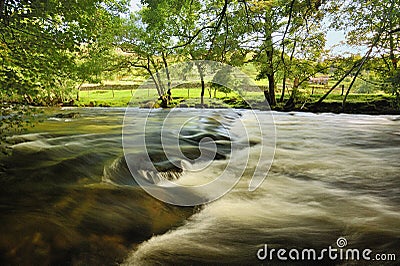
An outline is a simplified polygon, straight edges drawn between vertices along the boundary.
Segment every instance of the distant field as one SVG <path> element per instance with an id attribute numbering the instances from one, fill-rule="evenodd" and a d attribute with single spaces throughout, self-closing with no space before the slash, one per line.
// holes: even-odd
<path id="1" fill-rule="evenodd" d="M 158 97 L 156 89 L 149 88 L 143 89 L 137 89 L 138 85 L 120 83 L 118 84 L 107 84 L 103 86 L 84 88 L 80 93 L 80 101 L 75 103 L 79 106 L 106 106 L 123 107 L 131 103 L 132 105 L 143 106 L 151 105 L 157 101 Z M 206 105 L 224 105 L 223 100 L 226 102 L 232 102 L 241 98 L 241 96 L 246 100 L 253 102 L 264 102 L 264 95 L 262 91 L 245 91 L 240 94 L 236 92 L 232 92 L 227 94 L 217 91 L 214 99 L 214 90 L 212 90 L 210 99 L 209 91 L 206 88 L 204 99 Z M 200 95 L 201 89 L 191 87 L 187 88 L 172 88 L 172 105 L 176 105 L 180 103 L 189 106 L 193 106 L 200 103 Z M 318 86 L 309 87 L 300 90 L 304 101 L 311 102 L 318 100 L 330 87 Z M 379 99 L 381 97 L 391 97 L 381 92 L 374 94 L 364 94 L 350 93 L 348 97 L 348 102 L 366 102 Z M 341 102 L 343 99 L 341 88 L 337 88 L 324 102 Z M 279 99 L 281 91 L 278 85 L 276 97 Z M 285 96 L 286 100 L 290 96 L 291 90 L 290 87 Z"/>
<path id="2" fill-rule="evenodd" d="M 148 102 L 155 102 L 158 98 L 157 89 L 128 89 L 127 90 L 119 89 L 114 91 L 101 89 L 97 90 L 80 91 L 80 100 L 78 103 L 79 106 L 87 106 L 91 105 L 98 106 L 126 106 L 130 103 L 133 104 L 144 104 Z M 172 90 L 172 97 L 174 102 L 178 103 L 183 100 L 191 100 L 190 104 L 200 103 L 193 100 L 200 100 L 201 88 L 176 88 Z M 238 94 L 234 92 L 227 94 L 217 91 L 215 99 L 213 90 L 211 99 L 210 99 L 208 90 L 206 90 L 204 98 L 206 104 L 211 102 L 214 103 L 216 99 L 231 98 L 238 97 Z M 260 91 L 259 96 L 264 95 Z"/>

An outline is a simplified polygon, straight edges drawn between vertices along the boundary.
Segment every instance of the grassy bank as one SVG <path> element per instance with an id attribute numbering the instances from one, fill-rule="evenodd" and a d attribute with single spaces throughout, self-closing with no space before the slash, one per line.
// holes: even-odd
<path id="1" fill-rule="evenodd" d="M 285 105 L 290 95 L 290 90 L 286 95 L 284 101 L 273 108 L 274 110 L 283 111 L 301 111 L 320 112 L 378 114 L 400 114 L 399 105 L 396 101 L 396 97 L 381 92 L 374 94 L 362 94 L 356 93 L 348 95 L 345 107 L 342 106 L 343 98 L 339 89 L 330 94 L 322 104 L 316 105 L 316 103 L 325 92 L 327 88 L 319 87 L 303 89 L 296 99 L 296 103 L 289 107 Z M 145 88 L 138 89 L 138 85 L 107 85 L 103 86 L 89 87 L 80 92 L 80 100 L 74 102 L 74 106 L 107 107 L 125 107 L 130 104 L 131 106 L 148 107 L 159 106 L 158 95 L 156 89 L 152 88 Z M 239 93 L 235 92 L 225 93 L 212 90 L 210 98 L 210 93 L 206 88 L 204 99 L 205 107 L 212 108 L 249 108 L 249 103 L 253 108 L 262 109 L 266 109 L 263 91 L 246 91 Z M 185 88 L 172 88 L 172 96 L 171 107 L 179 106 L 182 107 L 200 107 L 200 97 L 201 89 L 198 87 L 189 87 Z M 281 93 L 279 90 L 276 96 L 278 101 Z"/>

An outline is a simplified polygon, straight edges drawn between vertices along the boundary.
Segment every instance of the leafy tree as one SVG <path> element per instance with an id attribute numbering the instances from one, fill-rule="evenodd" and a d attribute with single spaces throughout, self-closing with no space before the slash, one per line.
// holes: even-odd
<path id="1" fill-rule="evenodd" d="M 1 48 L 0 53 L 3 64 L 0 70 L 4 78 L 0 80 L 2 92 L 8 94 L 13 93 L 34 96 L 41 90 L 45 90 L 50 93 L 58 93 L 54 90 L 64 80 L 70 78 L 75 69 L 75 59 L 80 51 L 81 44 L 85 43 L 89 47 L 103 36 L 105 28 L 114 25 L 116 13 L 121 10 L 121 3 L 113 1 L 102 2 L 93 0 L 84 2 L 66 1 L 2 1 L 1 20 L 0 26 L 1 36 Z"/>
<path id="2" fill-rule="evenodd" d="M 168 99 L 171 94 L 171 83 L 169 69 L 168 65 L 175 60 L 173 55 L 174 49 L 170 47 L 173 45 L 172 37 L 176 28 L 176 22 L 174 19 L 182 8 L 178 1 L 142 1 L 143 7 L 137 12 L 132 13 L 125 23 L 125 32 L 122 38 L 120 46 L 125 53 L 130 54 L 126 58 L 125 63 L 127 66 L 145 69 L 152 80 L 157 90 L 158 94 L 164 105 L 168 104 Z M 165 69 L 166 78 L 161 77 L 160 70 Z"/>
<path id="3" fill-rule="evenodd" d="M 106 36 L 105 32 L 115 23 L 127 2 L 126 0 L 113 0 L 101 1 L 97 0 L 81 1 L 56 1 L 52 0 L 40 1 L 22 1 L 0 0 L 0 83 L 2 118 L 1 122 L 2 138 L 17 125 L 21 125 L 21 117 L 27 110 L 26 105 L 36 104 L 47 105 L 55 104 L 64 101 L 66 97 L 65 88 L 72 88 L 74 79 L 78 76 L 76 64 L 76 60 L 81 51 L 82 44 L 86 44 L 86 48 L 103 46 L 107 40 L 100 36 Z"/>
<path id="4" fill-rule="evenodd" d="M 199 74 L 202 86 L 201 95 L 201 104 L 204 104 L 205 85 L 204 78 L 204 66 L 202 66 L 201 60 L 213 60 L 224 61 L 226 51 L 228 33 L 229 29 L 226 18 L 228 7 L 228 1 L 218 1 L 214 0 L 204 1 L 168 1 L 164 0 L 154 1 L 142 1 L 143 7 L 132 22 L 128 34 L 132 35 L 126 39 L 131 40 L 131 51 L 136 61 L 130 65 L 146 69 L 153 80 L 155 85 L 159 92 L 160 97 L 164 97 L 165 93 L 165 86 L 162 81 L 163 79 L 157 76 L 158 71 L 162 66 L 165 70 L 168 83 L 168 87 L 167 91 L 170 91 L 170 82 L 168 67 L 168 63 L 175 60 L 194 60 Z"/>
<path id="5" fill-rule="evenodd" d="M 195 60 L 195 65 L 198 71 L 201 83 L 200 104 L 204 105 L 205 84 L 204 77 L 204 67 L 202 64 L 201 60 L 213 60 L 223 62 L 225 57 L 228 32 L 226 27 L 223 27 L 223 22 L 227 23 L 227 17 L 228 1 L 191 1 L 180 14 L 183 26 L 181 31 L 176 32 L 175 36 L 179 41 L 174 47 L 180 49 L 181 53 L 186 54 L 190 60 Z M 211 99 L 211 87 L 208 91 Z"/>
<path id="6" fill-rule="evenodd" d="M 223 93 L 227 94 L 231 92 L 231 89 L 221 84 L 225 84 L 226 85 L 232 83 L 231 70 L 232 70 L 231 67 L 226 67 L 217 71 L 213 77 L 212 82 L 211 88 L 215 89 L 214 90 L 214 97 L 216 97 L 216 92 L 219 91 L 223 92 Z M 233 86 L 228 86 L 231 87 Z"/>
<path id="7" fill-rule="evenodd" d="M 314 40 L 315 46 L 319 49 L 302 49 L 304 57 L 310 58 L 319 56 L 314 54 L 323 46 L 324 40 L 324 36 L 315 25 L 319 25 L 323 17 L 323 13 L 319 11 L 321 5 L 321 1 L 309 1 L 291 0 L 288 6 L 287 1 L 244 1 L 245 19 L 249 28 L 247 45 L 255 52 L 254 57 L 254 61 L 258 64 L 260 72 L 258 78 L 268 78 L 268 91 L 264 92 L 265 97 L 271 106 L 276 105 L 275 93 L 277 72 L 282 68 L 283 74 L 284 86 L 286 83 L 286 78 L 290 71 L 290 63 L 294 58 L 294 53 L 309 44 Z M 289 50 L 289 60 L 286 58 L 287 52 Z M 307 54 L 307 50 L 311 55 Z"/>
<path id="8" fill-rule="evenodd" d="M 356 80 L 370 59 L 381 58 L 386 66 L 385 70 L 381 71 L 382 77 L 382 81 L 389 79 L 396 71 L 398 67 L 398 58 L 400 43 L 400 4 L 395 0 L 376 1 L 378 0 L 364 1 L 359 0 L 353 1 L 348 1 L 342 0 L 329 3 L 328 7 L 335 22 L 331 25 L 336 29 L 342 29 L 347 31 L 347 42 L 352 45 L 368 47 L 365 55 L 352 66 L 344 75 L 319 101 L 319 103 L 323 101 L 336 86 L 345 78 L 353 73 L 353 78 L 343 100 L 343 108 L 344 108 L 347 97 Z"/>

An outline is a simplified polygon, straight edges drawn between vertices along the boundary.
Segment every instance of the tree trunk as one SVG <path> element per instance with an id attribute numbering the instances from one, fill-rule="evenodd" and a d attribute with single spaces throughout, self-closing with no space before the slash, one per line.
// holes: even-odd
<path id="1" fill-rule="evenodd" d="M 264 90 L 263 92 L 264 94 L 265 99 L 269 104 L 270 102 L 270 96 L 268 90 Z"/>
<path id="2" fill-rule="evenodd" d="M 344 76 L 342 76 L 342 78 L 327 92 L 316 102 L 316 106 L 317 105 L 323 102 L 336 87 L 352 72 L 360 63 L 361 62 L 356 62 L 349 71 L 346 72 Z"/>
<path id="3" fill-rule="evenodd" d="M 348 75 L 355 69 L 358 67 L 357 73 L 353 81 L 349 87 L 345 96 L 343 100 L 342 107 L 344 109 L 345 104 L 349 91 L 350 93 L 351 88 L 354 83 L 355 79 L 361 70 L 366 61 L 368 60 L 371 53 L 373 49 L 378 43 L 380 39 L 384 29 L 382 27 L 379 32 L 366 55 L 365 55 L 361 61 L 362 62 L 356 62 L 352 67 L 326 94 L 320 98 L 320 100 L 315 104 L 320 104 Z"/>
<path id="4" fill-rule="evenodd" d="M 201 105 L 204 106 L 204 99 L 205 89 L 204 74 L 201 68 L 201 67 L 200 63 L 196 62 L 196 67 L 197 65 L 198 72 L 200 76 L 201 82 Z"/>
<path id="5" fill-rule="evenodd" d="M 266 97 L 266 99 L 271 107 L 276 105 L 275 92 L 275 78 L 274 74 L 273 55 L 274 51 L 273 53 L 274 47 L 273 49 L 272 35 L 269 35 L 268 37 L 266 53 L 267 59 L 267 69 L 266 74 L 268 81 L 268 97 Z M 264 91 L 264 95 L 266 95 L 265 93 Z"/>
<path id="6" fill-rule="evenodd" d="M 162 57 L 166 73 L 167 79 L 167 96 L 168 104 L 172 99 L 171 84 L 170 71 L 169 73 L 168 63 L 165 55 L 163 51 L 162 56 Z"/>
<path id="7" fill-rule="evenodd" d="M 344 97 L 342 104 L 342 111 L 343 109 L 344 111 L 347 98 L 350 91 L 362 69 L 364 65 L 369 59 L 374 47 L 376 46 L 380 39 L 382 32 L 383 34 L 383 29 L 381 29 L 370 48 L 364 57 L 358 68 L 352 81 Z"/>
<path id="8" fill-rule="evenodd" d="M 269 86 L 269 90 L 268 92 L 269 96 L 269 100 L 267 99 L 268 102 L 270 106 L 274 106 L 276 105 L 275 90 L 275 80 L 273 72 L 272 74 L 267 74 L 268 82 Z"/>
<path id="9" fill-rule="evenodd" d="M 201 105 L 204 106 L 204 99 L 205 87 L 204 78 L 201 73 Z"/>
<path id="10" fill-rule="evenodd" d="M 163 97 L 165 94 L 165 92 L 162 80 L 161 79 L 159 71 L 157 71 L 157 66 L 153 59 L 152 60 L 149 56 L 148 58 L 148 67 L 150 70 L 150 62 L 152 65 L 154 70 L 156 71 L 155 76 L 156 77 L 158 82 L 157 83 L 159 93 L 160 97 Z M 156 80 L 154 77 L 153 73 L 152 76 L 153 81 Z"/>
<path id="11" fill-rule="evenodd" d="M 282 48 L 281 56 L 281 60 L 284 66 L 284 71 L 283 84 L 281 96 L 279 100 L 279 102 L 283 102 L 284 100 L 286 85 L 286 81 L 287 69 L 286 62 L 284 57 L 285 53 L 285 47 L 286 49 L 285 42 L 286 36 L 288 32 L 291 25 L 291 22 L 293 14 L 293 8 L 296 0 L 292 0 L 290 4 L 290 9 L 288 21 L 286 27 L 282 40 L 281 44 Z M 295 41 L 294 46 L 290 59 L 290 61 L 292 61 L 294 52 L 296 46 L 296 42 Z"/>
<path id="12" fill-rule="evenodd" d="M 160 73 L 157 70 L 156 75 L 158 82 L 158 84 L 161 95 L 162 96 L 166 95 L 165 94 L 165 89 L 163 85 L 163 83 L 161 79 Z"/>
<path id="13" fill-rule="evenodd" d="M 291 94 L 289 99 L 284 106 L 285 110 L 291 110 L 295 107 L 296 101 L 296 96 L 299 85 L 300 85 L 299 78 L 296 77 L 293 83 L 292 93 Z"/>
<path id="14" fill-rule="evenodd" d="M 266 75 L 268 79 L 268 87 L 269 85 L 268 97 L 266 97 L 266 99 L 271 107 L 276 105 L 275 90 L 274 64 L 273 60 L 274 52 L 274 43 L 271 30 L 272 28 L 272 22 L 270 19 L 272 15 L 272 14 L 267 13 L 270 11 L 266 11 L 265 18 L 264 28 L 265 34 L 266 39 L 264 43 L 265 47 L 266 57 L 266 65 L 267 63 Z"/>
<path id="15" fill-rule="evenodd" d="M 279 100 L 279 102 L 283 102 L 284 100 L 285 93 L 286 87 L 286 73 L 284 73 L 283 81 L 282 90 L 281 96 Z"/>
<path id="16" fill-rule="evenodd" d="M 349 86 L 348 90 L 347 90 L 342 103 L 342 109 L 344 112 L 346 102 L 348 95 L 356 80 L 362 69 L 362 68 L 367 60 L 368 60 L 369 56 L 372 51 L 372 49 L 370 49 L 370 50 L 364 58 L 362 62 L 358 68 L 356 73 L 355 74 L 351 83 Z"/>
<path id="17" fill-rule="evenodd" d="M 170 90 L 171 88 L 171 81 L 169 69 L 167 59 L 166 61 L 166 57 L 164 53 L 162 53 L 162 57 L 166 73 L 167 79 L 167 90 Z"/>
<path id="18" fill-rule="evenodd" d="M 389 38 L 390 42 L 390 59 L 392 63 L 393 69 L 395 72 L 397 69 L 397 60 L 395 54 L 395 44 L 393 36 L 394 32 L 393 31 L 393 18 L 394 20 L 392 13 L 393 15 L 394 3 L 396 1 L 392 1 L 391 3 L 390 18 L 389 26 L 390 26 Z"/>
<path id="19" fill-rule="evenodd" d="M 150 76 L 154 83 L 158 93 L 159 97 L 162 97 L 163 96 L 160 90 L 158 83 L 151 70 L 149 69 L 147 69 L 148 72 Z"/>
<path id="20" fill-rule="evenodd" d="M 147 66 L 143 66 L 149 74 L 151 78 L 154 83 L 157 90 L 158 94 L 160 98 L 163 96 L 162 91 L 161 91 L 157 81 L 152 72 L 150 66 L 150 58 L 148 55 L 147 60 Z"/>
<path id="21" fill-rule="evenodd" d="M 80 94 L 79 96 L 81 88 L 83 84 L 85 81 L 86 80 L 82 80 L 82 81 L 78 87 L 77 90 L 77 94 L 76 101 L 80 101 Z"/>

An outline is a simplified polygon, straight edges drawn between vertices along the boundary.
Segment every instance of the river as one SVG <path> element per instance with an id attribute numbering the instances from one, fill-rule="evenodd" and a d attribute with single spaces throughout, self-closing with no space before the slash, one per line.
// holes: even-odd
<path id="1" fill-rule="evenodd" d="M 118 263 L 126 265 L 188 265 L 219 264 L 234 265 L 288 264 L 310 265 L 316 261 L 311 260 L 291 259 L 284 261 L 276 256 L 262 260 L 256 255 L 266 247 L 270 249 L 287 249 L 286 258 L 290 249 L 315 249 L 318 255 L 322 249 L 330 247 L 338 249 L 338 238 L 346 241 L 345 249 L 371 250 L 370 256 L 393 254 L 399 259 L 400 235 L 400 118 L 395 116 L 374 116 L 338 114 L 285 113 L 273 112 L 276 130 L 276 148 L 273 162 L 266 178 L 256 190 L 249 192 L 249 183 L 253 173 L 260 163 L 265 164 L 267 172 L 270 162 L 258 160 L 261 142 L 252 126 L 245 128 L 252 139 L 244 157 L 242 152 L 231 152 L 234 143 L 242 141 L 239 132 L 233 137 L 226 132 L 239 119 L 250 125 L 254 122 L 248 110 L 206 110 L 184 109 L 171 122 L 187 124 L 181 148 L 184 155 L 195 160 L 202 152 L 196 147 L 203 137 L 209 137 L 216 141 L 217 149 L 213 162 L 205 166 L 194 160 L 192 165 L 202 165 L 200 170 L 192 172 L 169 163 L 159 145 L 158 131 L 167 111 L 160 111 L 153 114 L 145 135 L 150 136 L 147 152 L 162 175 L 143 175 L 156 183 L 164 180 L 173 180 L 178 184 L 191 185 L 212 180 L 219 171 L 246 163 L 240 180 L 229 192 L 217 200 L 194 207 L 181 207 L 162 202 L 147 194 L 131 176 L 123 151 L 121 133 L 125 108 L 97 108 L 79 109 L 69 108 L 46 111 L 42 116 L 44 121 L 28 131 L 11 137 L 13 155 L 1 157 L 0 166 L 0 222 L 0 264 L 107 265 Z M 342 265 L 365 265 L 366 261 L 325 258 L 321 259 L 326 263 Z M 147 111 L 136 109 L 133 121 L 139 122 L 149 118 Z M 261 124 L 269 119 L 271 113 L 256 111 Z M 139 151 L 126 160 L 140 161 L 144 151 Z M 143 135 L 143 129 L 138 126 L 136 132 L 130 132 L 131 137 Z M 184 198 L 204 198 L 204 195 L 189 194 Z M 58 115 L 79 112 L 79 117 Z M 140 164 L 134 164 L 138 173 L 142 170 Z M 382 262 L 395 265 L 395 261 Z M 193 122 L 191 117 L 200 117 Z M 212 121 L 223 121 L 219 125 Z"/>

